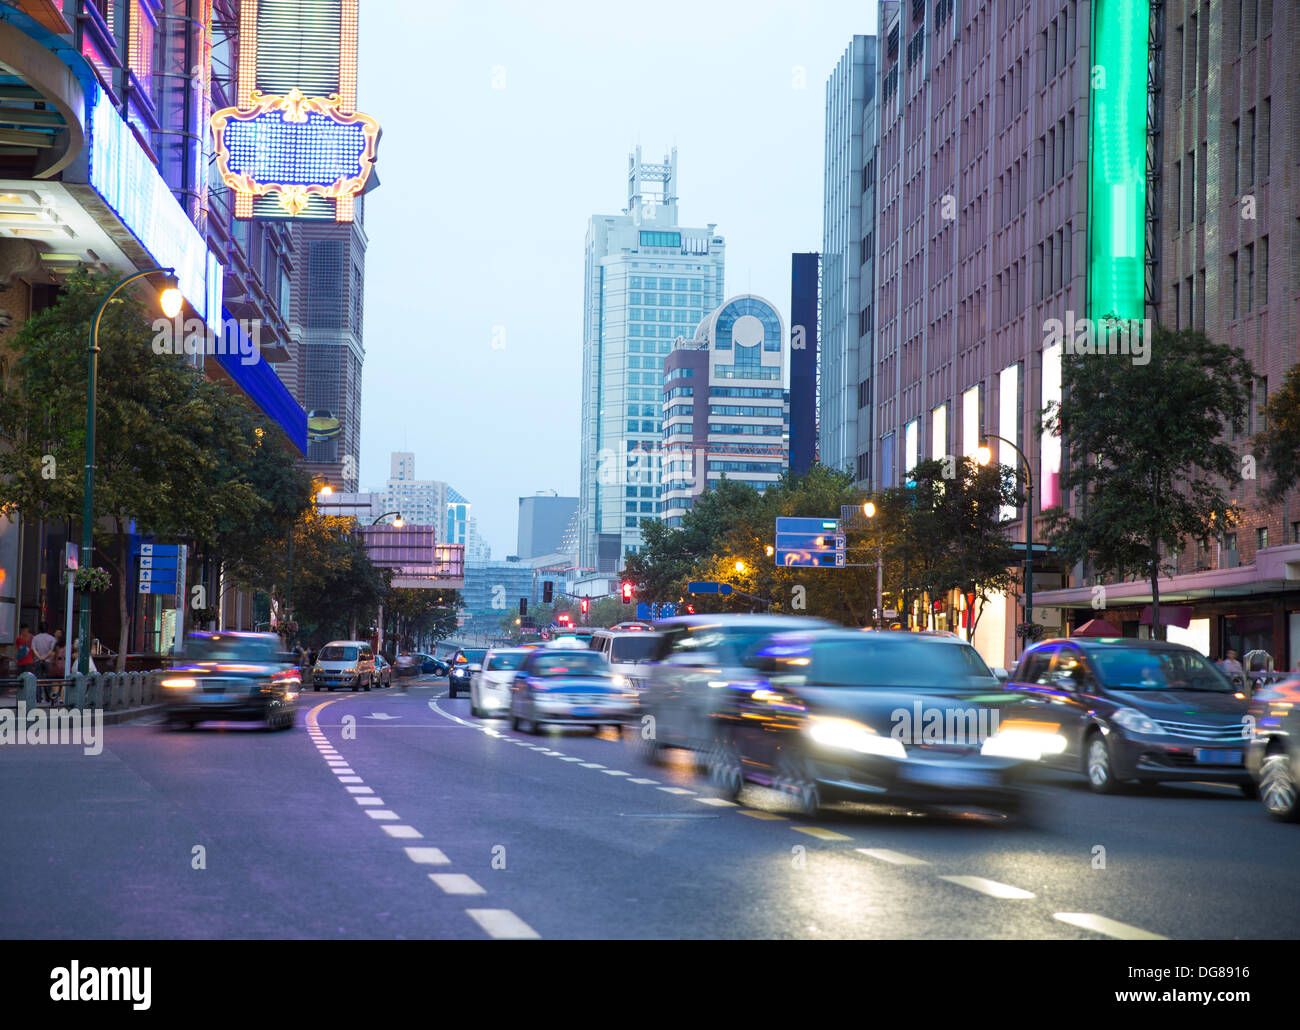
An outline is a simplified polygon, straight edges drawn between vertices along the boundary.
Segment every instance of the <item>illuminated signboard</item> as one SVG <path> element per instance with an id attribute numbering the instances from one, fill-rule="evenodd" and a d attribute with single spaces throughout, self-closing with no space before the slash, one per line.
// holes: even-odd
<path id="1" fill-rule="evenodd" d="M 1145 295 L 1145 216 L 1149 0 L 1098 0 L 1093 5 L 1092 52 L 1095 65 L 1092 71 L 1089 179 L 1088 317 L 1096 324 L 1110 316 L 1120 319 L 1143 319 Z"/>
<path id="2" fill-rule="evenodd" d="M 212 257 L 203 238 L 188 217 L 126 123 L 96 85 L 91 98 L 90 182 L 93 187 L 160 266 L 175 268 L 180 290 L 188 303 L 216 333 L 221 331 L 223 266 Z"/>
<path id="3" fill-rule="evenodd" d="M 212 123 L 219 165 L 224 181 L 241 197 L 251 198 L 276 192 L 281 207 L 290 216 L 299 215 L 313 194 L 337 201 L 360 194 L 373 166 L 379 131 L 378 123 L 368 115 L 341 112 L 337 101 L 306 97 L 296 88 L 284 96 L 266 96 L 254 91 L 252 109 L 225 108 L 213 114 Z"/>

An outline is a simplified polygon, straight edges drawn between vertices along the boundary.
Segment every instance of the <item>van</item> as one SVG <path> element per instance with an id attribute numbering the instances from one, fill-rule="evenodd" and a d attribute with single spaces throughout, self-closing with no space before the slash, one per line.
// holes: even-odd
<path id="1" fill-rule="evenodd" d="M 650 629 L 623 630 L 612 628 L 595 630 L 590 643 L 591 649 L 599 651 L 609 663 L 614 673 L 627 679 L 633 691 L 639 695 L 646 685 L 650 668 L 657 660 L 663 635 Z"/>
<path id="2" fill-rule="evenodd" d="M 329 643 L 320 649 L 312 670 L 312 683 L 316 691 L 326 688 L 332 691 L 340 687 L 349 687 L 354 691 L 371 689 L 377 677 L 374 653 L 368 641 L 338 640 Z"/>

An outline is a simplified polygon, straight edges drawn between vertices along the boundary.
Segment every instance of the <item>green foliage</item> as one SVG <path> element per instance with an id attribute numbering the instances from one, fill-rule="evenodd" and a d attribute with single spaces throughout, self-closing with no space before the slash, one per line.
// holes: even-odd
<path id="1" fill-rule="evenodd" d="M 1156 328 L 1147 365 L 1135 365 L 1127 357 L 1100 354 L 1067 358 L 1063 364 L 1063 401 L 1045 413 L 1044 427 L 1069 441 L 1072 459 L 1061 475 L 1062 497 L 1075 497 L 1074 511 L 1061 506 L 1045 512 L 1051 541 L 1070 564 L 1088 560 L 1099 574 L 1121 578 L 1137 575 L 1149 579 L 1157 607 L 1160 548 L 1177 549 L 1185 539 L 1204 540 L 1234 524 L 1234 510 L 1224 490 L 1241 481 L 1238 457 L 1224 439 L 1227 430 L 1243 430 L 1254 371 L 1239 349 L 1210 341 L 1202 332 Z"/>
<path id="2" fill-rule="evenodd" d="M 1280 388 L 1268 400 L 1265 407 L 1266 428 L 1255 436 L 1254 446 L 1260 451 L 1260 466 L 1273 477 L 1265 493 L 1269 500 L 1278 501 L 1291 489 L 1300 483 L 1300 363 L 1290 369 Z"/>

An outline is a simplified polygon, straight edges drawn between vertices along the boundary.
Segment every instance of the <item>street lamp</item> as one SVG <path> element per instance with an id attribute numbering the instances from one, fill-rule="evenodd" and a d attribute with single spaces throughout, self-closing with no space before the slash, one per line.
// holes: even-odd
<path id="1" fill-rule="evenodd" d="M 876 617 L 876 629 L 880 631 L 882 627 L 883 611 L 883 546 L 877 532 L 877 594 Z M 877 511 L 875 504 L 870 500 L 863 504 L 863 515 L 869 519 L 873 519 Z"/>
<path id="2" fill-rule="evenodd" d="M 108 304 L 122 288 L 139 279 L 158 273 L 167 275 L 167 283 L 160 295 L 160 307 L 167 318 L 174 318 L 179 313 L 183 299 L 172 267 L 152 267 L 121 279 L 99 303 L 89 331 L 87 420 L 83 504 L 82 542 L 80 559 L 83 567 L 92 567 L 94 508 L 95 433 L 97 370 L 99 352 L 98 333 L 102 316 Z M 79 608 L 79 672 L 84 675 L 89 673 L 90 653 L 90 591 L 82 590 Z"/>
<path id="3" fill-rule="evenodd" d="M 1033 595 L 1033 478 L 1031 465 L 1024 453 L 1013 441 L 995 434 L 984 433 L 985 439 L 995 439 L 1003 442 L 1013 449 L 1024 466 L 1027 492 L 1025 515 L 1025 542 L 1026 554 L 1024 566 L 1025 574 L 1025 624 L 1030 627 L 1033 623 L 1032 599 Z M 987 465 L 992 459 L 991 449 L 985 444 L 981 444 L 977 452 L 977 459 L 980 465 Z M 1030 642 L 1026 637 L 1026 645 Z"/>
<path id="4" fill-rule="evenodd" d="M 397 516 L 393 522 L 393 526 L 397 528 L 401 528 L 405 525 L 399 511 L 385 512 L 372 521 L 372 526 L 378 525 L 381 520 L 391 515 Z"/>
<path id="5" fill-rule="evenodd" d="M 737 560 L 734 565 L 735 572 L 739 574 L 744 574 L 746 567 L 743 561 Z"/>

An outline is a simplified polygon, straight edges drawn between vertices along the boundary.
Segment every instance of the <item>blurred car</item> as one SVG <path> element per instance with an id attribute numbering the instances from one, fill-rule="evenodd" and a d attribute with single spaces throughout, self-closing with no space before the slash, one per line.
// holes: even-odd
<path id="1" fill-rule="evenodd" d="M 376 653 L 374 658 L 375 664 L 375 682 L 381 687 L 392 687 L 393 666 L 380 654 Z"/>
<path id="2" fill-rule="evenodd" d="M 417 657 L 420 661 L 420 673 L 426 675 L 444 676 L 448 674 L 450 667 L 449 662 L 429 654 L 418 654 Z"/>
<path id="3" fill-rule="evenodd" d="M 417 670 L 418 656 L 407 653 L 397 655 L 394 665 L 395 674 L 400 677 L 414 675 Z"/>
<path id="4" fill-rule="evenodd" d="M 1300 821 L 1300 806 L 1296 803 L 1300 794 L 1300 675 L 1291 674 L 1289 678 L 1262 684 L 1255 689 L 1250 705 L 1254 736 L 1247 748 L 1246 765 L 1257 781 L 1260 800 L 1268 814 L 1279 821 L 1290 822 Z"/>
<path id="5" fill-rule="evenodd" d="M 477 717 L 504 716 L 508 713 L 511 703 L 510 684 L 532 648 L 494 648 L 487 652 L 481 664 L 481 670 L 472 674 L 470 690 L 471 714 Z"/>
<path id="6" fill-rule="evenodd" d="M 1004 688 L 1025 698 L 1034 719 L 1052 724 L 1066 738 L 1066 748 L 1050 761 L 1083 774 L 1096 793 L 1114 793 L 1127 781 L 1211 781 L 1238 785 L 1249 798 L 1255 795 L 1255 783 L 1244 762 L 1249 735 L 1248 703 L 1219 668 L 1191 647 L 1161 641 L 1124 638 L 1073 638 L 1040 642 L 1026 651 Z"/>
<path id="7" fill-rule="evenodd" d="M 697 752 L 701 757 L 712 741 L 712 717 L 719 695 L 714 685 L 734 679 L 752 680 L 752 670 L 743 666 L 743 659 L 759 641 L 777 632 L 833 628 L 835 624 L 817 618 L 796 616 L 726 614 L 682 616 L 656 623 L 656 631 L 660 634 L 659 647 L 640 697 L 643 727 L 639 738 L 647 760 L 656 760 L 663 747 L 683 747 Z"/>
<path id="8" fill-rule="evenodd" d="M 603 655 L 610 664 L 614 672 L 627 678 L 632 688 L 638 695 L 645 690 L 650 673 L 650 668 L 657 660 L 663 636 L 651 629 L 620 630 L 615 627 L 608 630 L 597 630 L 591 641 L 590 647 Z"/>
<path id="9" fill-rule="evenodd" d="M 707 765 L 711 779 L 727 798 L 735 797 L 747 780 L 791 795 L 802 813 L 813 815 L 824 801 L 846 799 L 972 805 L 1014 812 L 1022 808 L 1022 774 L 1046 752 L 1064 747 L 1064 739 L 1048 729 L 1013 718 L 1019 701 L 1002 691 L 1000 683 L 971 645 L 956 638 L 832 629 L 778 634 L 760 642 L 745 659 L 752 675 L 730 679 L 718 689 Z"/>
<path id="10" fill-rule="evenodd" d="M 301 673 L 293 662 L 285 662 L 278 635 L 269 633 L 195 632 L 186 636 L 184 662 L 160 674 L 165 718 L 169 725 L 191 727 L 209 720 L 261 721 L 272 730 L 292 728 L 296 719 L 296 701 L 301 685 Z"/>
<path id="11" fill-rule="evenodd" d="M 326 687 L 330 692 L 340 687 L 369 691 L 376 680 L 376 669 L 375 656 L 368 642 L 339 640 L 328 643 L 319 650 L 312 672 L 312 685 L 317 692 Z"/>
<path id="12" fill-rule="evenodd" d="M 530 723 L 532 733 L 538 733 L 544 725 L 611 725 L 618 729 L 633 712 L 636 696 L 622 677 L 616 676 L 603 656 L 589 648 L 564 650 L 549 648 L 539 648 L 528 653 L 512 681 L 510 714 L 513 729 L 518 730 L 523 722 Z"/>
<path id="13" fill-rule="evenodd" d="M 487 652 L 487 648 L 460 648 L 455 652 L 448 671 L 449 697 L 456 698 L 460 692 L 469 692 L 473 674 L 480 671 L 483 660 Z"/>

